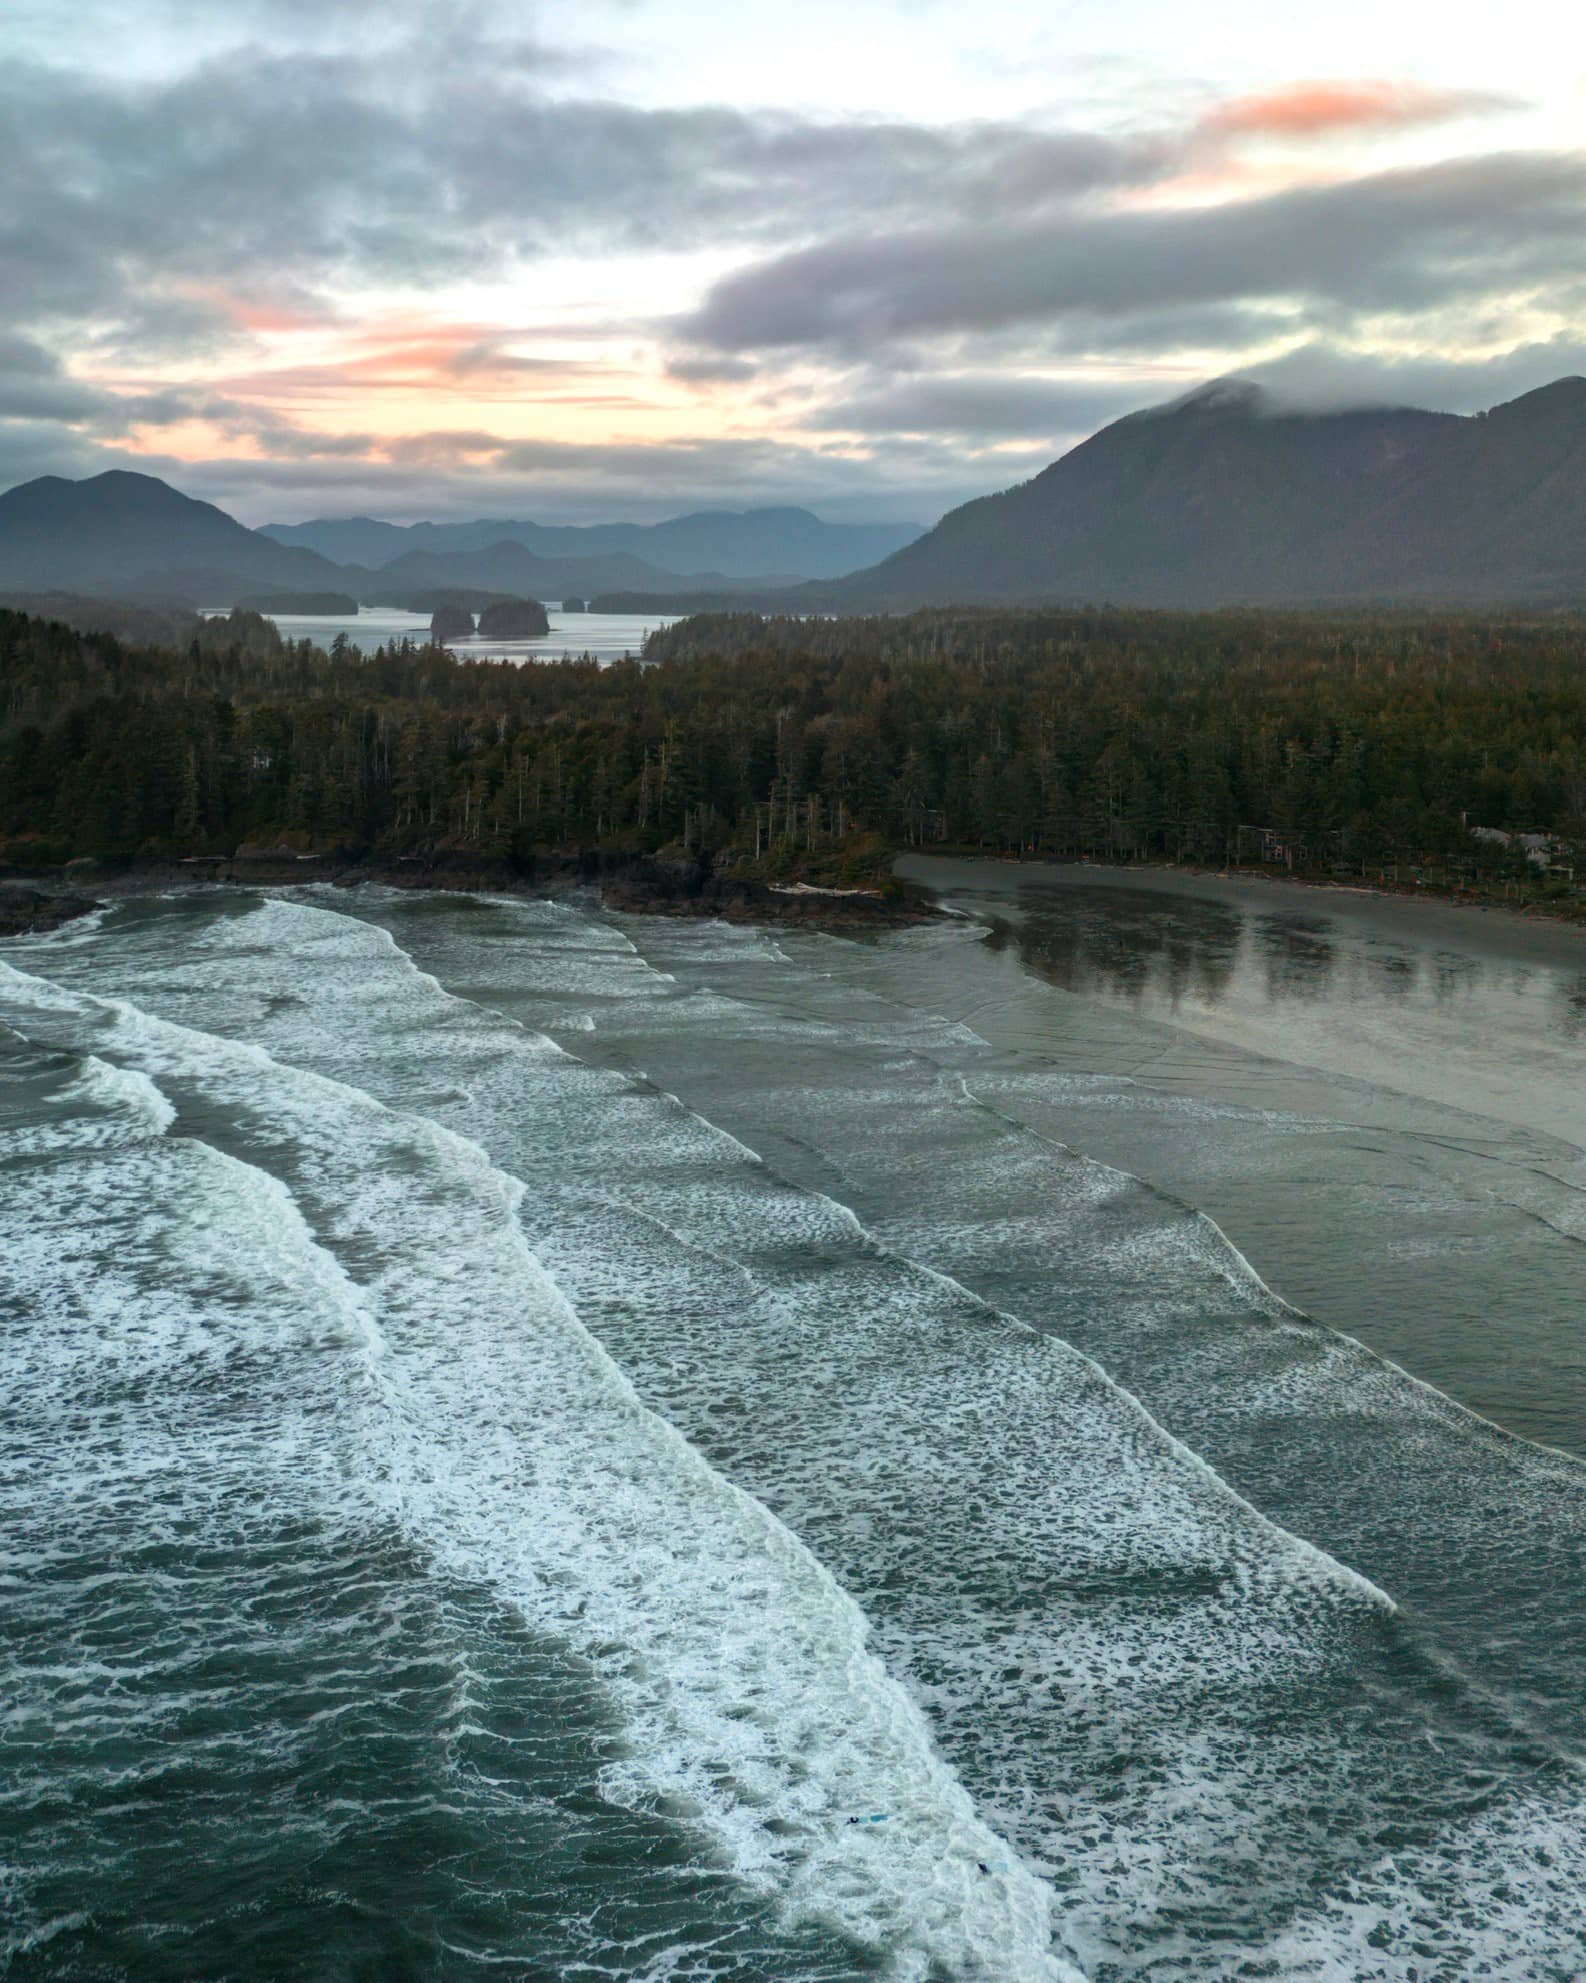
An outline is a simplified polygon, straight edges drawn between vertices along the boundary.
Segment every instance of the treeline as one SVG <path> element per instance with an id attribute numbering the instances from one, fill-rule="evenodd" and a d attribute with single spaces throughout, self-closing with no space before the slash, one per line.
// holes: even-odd
<path id="1" fill-rule="evenodd" d="M 261 615 L 274 608 L 251 602 L 234 610 L 229 617 L 207 617 L 185 607 L 116 600 L 56 591 L 32 592 L 0 591 L 0 610 L 57 622 L 81 632 L 111 633 L 126 642 L 154 646 L 185 648 L 195 639 L 211 650 L 240 644 L 259 652 L 280 648 L 281 638 L 275 626 Z"/>
<path id="2" fill-rule="evenodd" d="M 1522 849 L 1472 837 L 1473 826 L 1548 834 L 1586 854 L 1586 626 L 1576 619 L 1407 621 L 1283 616 L 940 612 L 870 620 L 767 620 L 747 615 L 694 618 L 651 638 L 644 662 L 510 665 L 402 643 L 369 657 L 260 638 L 243 615 L 180 647 L 145 647 L 0 613 L 0 853 L 10 861 L 223 853 L 246 841 L 389 855 L 456 849 L 512 861 L 549 848 L 665 849 L 789 865 L 876 843 L 1129 858 L 1280 860 L 1309 869 L 1405 862 L 1543 885 Z"/>

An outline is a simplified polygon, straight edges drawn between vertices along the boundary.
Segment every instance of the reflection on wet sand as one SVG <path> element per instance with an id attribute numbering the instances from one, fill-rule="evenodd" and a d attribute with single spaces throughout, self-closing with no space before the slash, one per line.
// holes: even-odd
<path id="1" fill-rule="evenodd" d="M 1586 1037 L 1586 974 L 1562 988 L 1560 1002 L 1561 1008 L 1560 1027 L 1566 1038 L 1575 1039 Z"/>
<path id="2" fill-rule="evenodd" d="M 995 921 L 992 944 L 1016 947 L 1026 964 L 1066 991 L 1172 1015 L 1192 1007 L 1367 1001 L 1389 1007 L 1469 1005 L 1478 1024 L 1481 1003 L 1492 997 L 1527 1000 L 1537 1029 L 1572 1042 L 1586 1036 L 1586 976 L 1539 970 L 1526 964 L 1425 947 L 1354 929 L 1324 914 L 1267 911 L 1146 888 L 1072 885 L 1053 889 L 1033 881 L 1016 889 L 1019 918 Z"/>
<path id="3" fill-rule="evenodd" d="M 1214 1005 L 1221 1000 L 1237 961 L 1245 919 L 1222 906 L 1172 896 L 1101 888 L 1082 890 L 1021 890 L 1020 904 L 1026 915 L 1018 925 L 998 924 L 992 941 L 1017 944 L 1025 961 L 1063 989 L 1081 995 L 1101 995 L 1133 1003 L 1164 1000 L 1175 1009 L 1186 997 Z"/>
<path id="4" fill-rule="evenodd" d="M 992 934 L 985 944 L 921 940 L 898 954 L 907 999 L 968 1023 L 995 1050 L 1046 1063 L 1051 1079 L 1023 1093 L 1025 1116 L 1039 1132 L 1203 1209 L 1283 1297 L 1520 1435 L 1586 1457 L 1586 1321 L 1581 1302 L 1581 1248 L 1586 1245 L 1586 936 L 1518 918 L 1221 878 L 918 860 L 904 870 Z M 879 973 L 885 949 L 855 966 Z"/>
<path id="5" fill-rule="evenodd" d="M 1033 886 L 1020 891 L 1021 924 L 1002 927 L 999 941 L 1016 941 L 1026 962 L 1069 992 L 1178 1009 L 1184 1001 L 1219 1005 L 1242 974 L 1263 987 L 1268 1001 L 1325 999 L 1338 958 L 1327 920 L 1295 914 L 1249 914 L 1239 909 L 1164 893 L 1099 887 L 1046 890 Z M 1371 960 L 1372 976 L 1387 996 L 1401 996 L 1416 980 L 1415 960 L 1394 952 Z"/>
<path id="6" fill-rule="evenodd" d="M 1267 915 L 1255 919 L 1249 927 L 1260 957 L 1268 998 L 1274 1001 L 1285 998 L 1324 999 L 1336 960 L 1335 946 L 1327 939 L 1328 924 L 1299 916 Z"/>

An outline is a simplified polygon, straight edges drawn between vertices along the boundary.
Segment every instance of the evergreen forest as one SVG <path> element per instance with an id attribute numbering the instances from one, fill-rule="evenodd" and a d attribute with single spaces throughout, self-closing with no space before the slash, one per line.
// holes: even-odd
<path id="1" fill-rule="evenodd" d="M 1459 618 L 947 610 L 859 620 L 697 616 L 652 637 L 643 658 L 603 668 L 588 660 L 530 665 L 456 659 L 439 646 L 405 644 L 368 655 L 283 641 L 269 621 L 239 610 L 182 645 L 149 645 L 17 613 L 0 613 L 0 858 L 16 870 L 84 857 L 151 863 L 263 844 L 372 860 L 466 855 L 512 867 L 558 849 L 687 855 L 750 873 L 878 873 L 896 847 L 1257 865 L 1576 899 L 1576 864 L 1586 879 L 1586 621 L 1573 617 Z"/>

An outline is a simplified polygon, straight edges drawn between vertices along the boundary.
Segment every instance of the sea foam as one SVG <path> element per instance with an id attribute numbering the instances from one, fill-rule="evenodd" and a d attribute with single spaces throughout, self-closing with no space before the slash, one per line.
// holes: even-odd
<path id="1" fill-rule="evenodd" d="M 367 1467 L 410 1532 L 456 1575 L 483 1579 L 539 1626 L 579 1650 L 623 1716 L 626 1754 L 607 1769 L 607 1795 L 664 1812 L 714 1844 L 741 1880 L 775 1894 L 790 1916 L 825 1921 L 878 1954 L 894 1973 L 1059 1979 L 1073 1974 L 1054 1953 L 1051 1897 L 986 1826 L 937 1753 L 921 1713 L 868 1649 L 863 1614 L 767 1509 L 712 1470 L 672 1426 L 648 1412 L 530 1254 L 514 1216 L 524 1187 L 492 1167 L 474 1145 L 434 1123 L 387 1109 L 354 1087 L 283 1065 L 255 1044 L 228 1041 L 155 1018 L 129 999 L 70 990 L 0 967 L 0 995 L 20 1022 L 85 1043 L 225 1117 L 238 1147 L 255 1147 L 290 1185 L 258 1179 L 246 1221 L 217 1208 L 205 1222 L 216 1267 L 249 1276 L 249 1246 L 265 1236 L 327 1320 L 314 1346 L 357 1356 L 382 1408 L 371 1418 Z"/>

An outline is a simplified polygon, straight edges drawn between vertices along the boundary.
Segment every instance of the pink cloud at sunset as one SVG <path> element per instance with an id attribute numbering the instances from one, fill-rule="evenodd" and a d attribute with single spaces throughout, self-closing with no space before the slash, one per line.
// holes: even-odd
<path id="1" fill-rule="evenodd" d="M 1506 107 L 1503 99 L 1481 92 L 1438 89 L 1403 81 L 1360 79 L 1328 81 L 1302 80 L 1225 101 L 1205 116 L 1202 129 L 1223 135 L 1308 139 L 1416 128 Z"/>
<path id="2" fill-rule="evenodd" d="M 488 395 L 495 389 L 521 396 L 536 379 L 553 380 L 585 376 L 594 368 L 575 357 L 560 355 L 525 356 L 513 349 L 514 333 L 507 325 L 477 321 L 447 323 L 421 317 L 382 320 L 376 327 L 344 330 L 323 339 L 313 356 L 304 357 L 296 344 L 290 362 L 263 365 L 244 373 L 229 373 L 216 382 L 228 390 L 307 398 L 369 393 L 466 392 L 468 396 Z M 601 365 L 600 375 L 610 377 L 610 366 Z"/>

